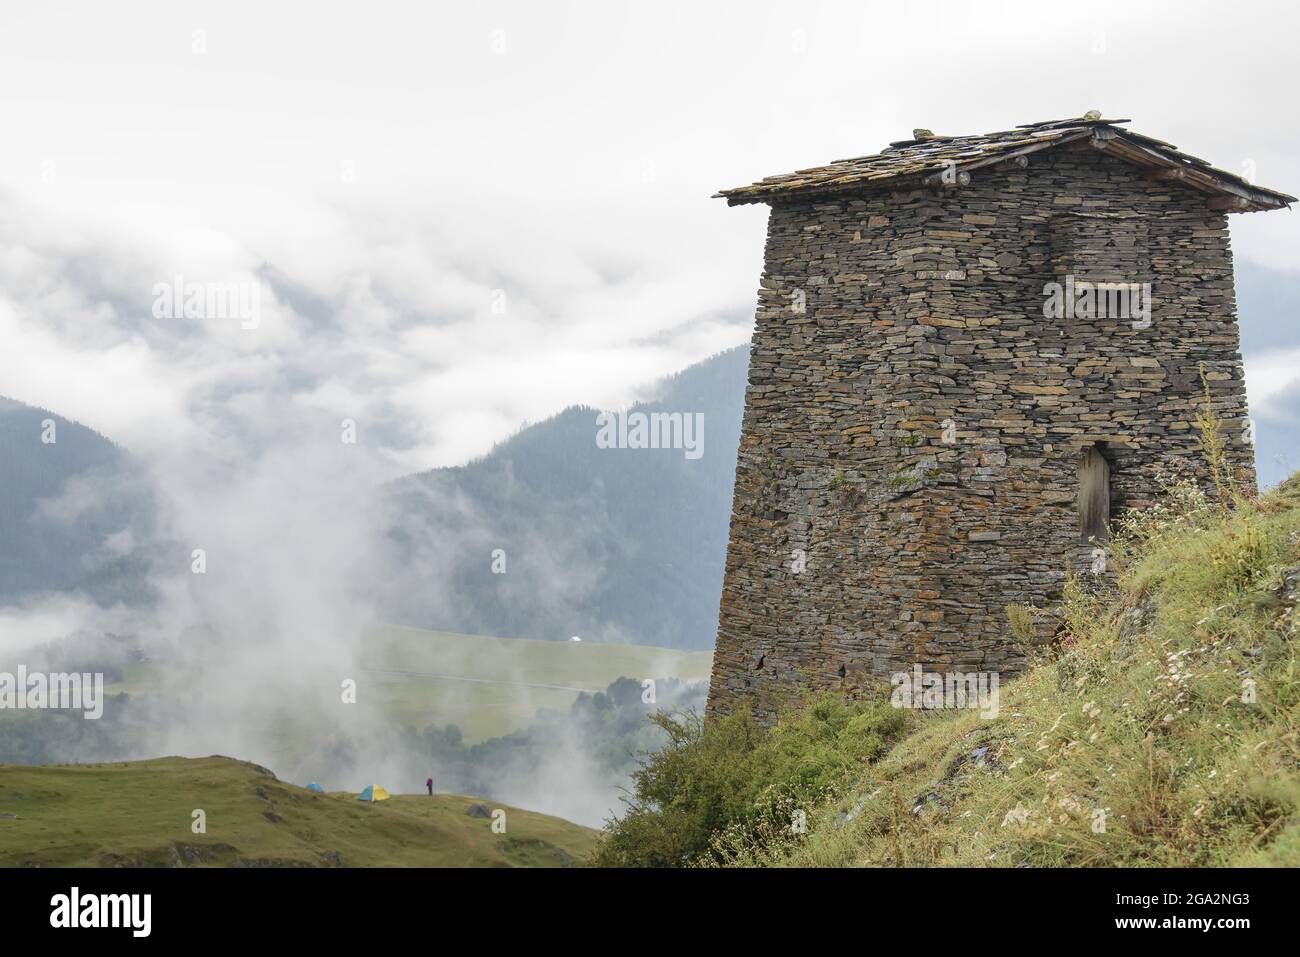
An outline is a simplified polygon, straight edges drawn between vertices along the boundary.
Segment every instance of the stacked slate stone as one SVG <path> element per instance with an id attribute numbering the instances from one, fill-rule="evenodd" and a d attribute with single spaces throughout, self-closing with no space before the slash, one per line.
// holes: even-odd
<path id="1" fill-rule="evenodd" d="M 1294 198 L 1256 187 L 1105 119 L 1037 124 L 983 137 L 936 137 L 924 131 L 875 155 L 723 192 L 730 203 L 766 202 L 770 209 L 708 712 L 725 713 L 745 701 L 763 718 L 807 689 L 859 690 L 873 679 L 905 671 L 1014 673 L 1024 663 L 1004 610 L 1009 603 L 1048 608 L 1059 600 L 1068 571 L 1104 575 L 1104 544 L 1080 535 L 1080 463 L 1087 449 L 1098 449 L 1110 465 L 1111 515 L 1154 499 L 1157 469 L 1185 470 L 1207 481 L 1194 421 L 1207 383 L 1233 468 L 1248 482 L 1254 478 L 1225 211 L 1283 207 Z M 1068 281 L 1150 289 L 1149 321 L 1127 315 L 1045 316 L 1049 285 Z"/>

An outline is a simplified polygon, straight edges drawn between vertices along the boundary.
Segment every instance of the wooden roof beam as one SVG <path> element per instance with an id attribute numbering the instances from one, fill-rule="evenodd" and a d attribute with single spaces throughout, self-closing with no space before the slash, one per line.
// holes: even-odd
<path id="1" fill-rule="evenodd" d="M 1025 169 L 1031 164 L 1027 155 L 1021 154 L 997 163 L 993 168 L 999 171 L 1006 171 L 1018 169 Z"/>
<path id="2" fill-rule="evenodd" d="M 1253 208 L 1253 204 L 1247 199 L 1239 196 L 1216 196 L 1207 201 L 1207 208 L 1211 210 L 1228 212 L 1245 211 Z"/>
<path id="3" fill-rule="evenodd" d="M 947 189 L 968 186 L 971 181 L 971 176 L 968 170 L 951 167 L 940 172 L 927 176 L 924 181 L 926 185 Z"/>

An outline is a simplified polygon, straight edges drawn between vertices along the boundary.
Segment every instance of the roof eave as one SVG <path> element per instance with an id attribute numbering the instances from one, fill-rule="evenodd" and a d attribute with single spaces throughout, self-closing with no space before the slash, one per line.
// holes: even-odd
<path id="1" fill-rule="evenodd" d="M 1263 211 L 1288 207 L 1290 203 L 1297 202 L 1296 197 L 1266 188 L 1254 186 L 1243 179 L 1205 164 L 1201 165 L 1184 158 L 1185 154 L 1146 145 L 1126 131 L 1115 131 L 1115 135 L 1093 143 L 1102 151 L 1139 166 L 1177 172 L 1178 176 L 1169 181 L 1240 202 L 1219 204 L 1225 212 Z"/>
<path id="2" fill-rule="evenodd" d="M 1089 138 L 1090 144 L 1099 150 L 1139 166 L 1178 172 L 1170 181 L 1214 195 L 1211 208 L 1226 212 L 1263 211 L 1289 207 L 1297 198 L 1280 192 L 1256 186 L 1194 158 L 1161 141 L 1106 124 L 1092 124 L 1087 128 L 1027 146 L 1001 152 L 966 163 L 955 164 L 955 172 L 967 172 L 1004 163 L 1015 158 Z M 831 181 L 802 187 L 755 184 L 716 192 L 712 198 L 724 198 L 730 206 L 810 199 L 883 185 L 906 188 L 945 168 L 948 164 L 938 164 L 922 170 L 875 178 L 851 175 L 840 182 Z"/>

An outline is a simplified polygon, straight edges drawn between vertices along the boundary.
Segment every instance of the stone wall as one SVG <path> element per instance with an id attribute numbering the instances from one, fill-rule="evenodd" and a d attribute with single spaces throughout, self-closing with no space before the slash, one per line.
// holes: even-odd
<path id="1" fill-rule="evenodd" d="M 744 699 L 763 717 L 803 688 L 852 688 L 864 677 L 911 669 L 1014 672 L 1021 664 L 1007 628 L 1006 604 L 1049 605 L 1060 597 L 1067 566 L 1089 572 L 1097 545 L 1081 540 L 1076 498 L 1081 450 L 1096 444 L 1111 465 L 1112 513 L 1151 500 L 1159 463 L 1201 468 L 1194 415 L 1202 399 L 1202 362 L 1235 468 L 1253 482 L 1226 215 L 1208 210 L 1204 192 L 1146 178 L 1137 167 L 1088 148 L 1038 152 L 1027 169 L 977 171 L 965 188 L 858 191 L 820 200 L 780 200 L 771 206 L 708 711 L 722 714 Z M 1044 285 L 1066 278 L 1151 284 L 1150 325 L 1115 317 L 1046 319 Z"/>

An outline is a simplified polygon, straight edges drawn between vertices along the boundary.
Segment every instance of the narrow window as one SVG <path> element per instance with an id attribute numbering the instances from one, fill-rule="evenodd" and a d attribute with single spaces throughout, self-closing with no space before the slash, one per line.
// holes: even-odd
<path id="1" fill-rule="evenodd" d="M 1094 537 L 1100 542 L 1108 539 L 1107 525 L 1110 515 L 1110 465 L 1097 446 L 1090 446 L 1082 452 L 1079 465 L 1079 527 L 1081 540 L 1086 541 Z"/>

